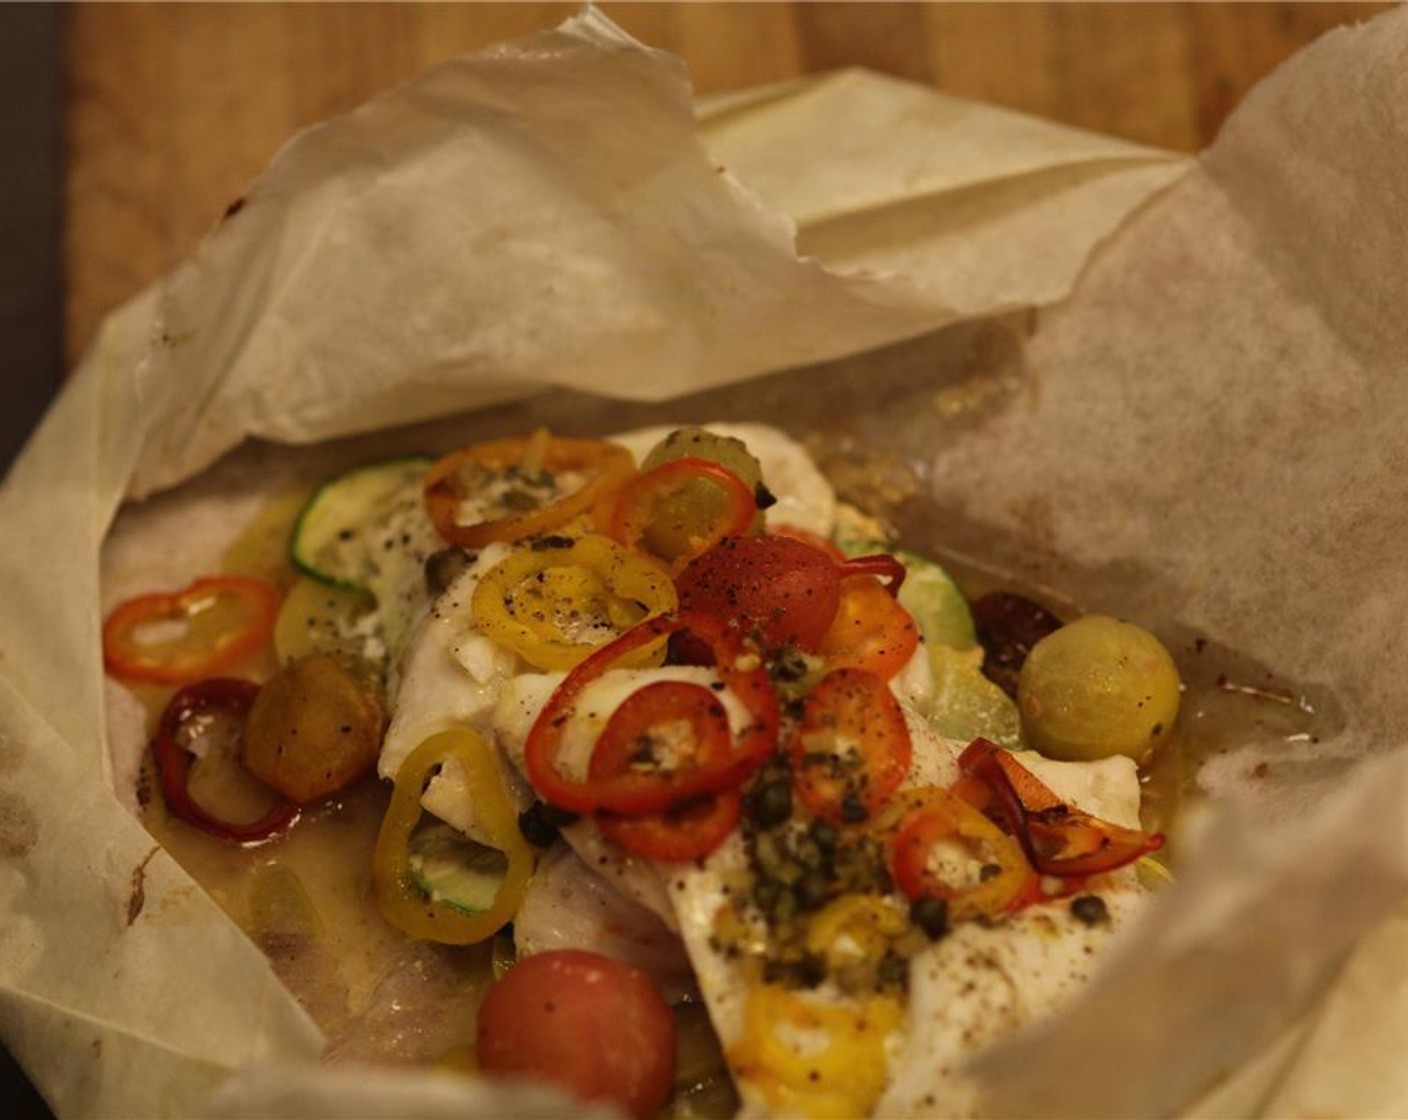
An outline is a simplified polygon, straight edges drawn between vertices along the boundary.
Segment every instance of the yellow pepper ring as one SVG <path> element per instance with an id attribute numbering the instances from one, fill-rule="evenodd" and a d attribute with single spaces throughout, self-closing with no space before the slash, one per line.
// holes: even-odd
<path id="1" fill-rule="evenodd" d="M 903 1015 L 899 1002 L 889 997 L 873 996 L 862 1005 L 822 1004 L 807 1000 L 780 986 L 767 984 L 751 989 L 745 1009 L 743 1037 L 730 1054 L 734 1065 L 756 1080 L 774 1108 L 791 1113 L 803 1113 L 814 1118 L 867 1115 L 883 1091 L 886 1078 L 885 1037 L 899 1025 Z M 806 1036 L 821 1033 L 826 1041 L 802 1051 L 784 1036 L 783 1031 Z"/>
<path id="2" fill-rule="evenodd" d="M 534 867 L 534 852 L 519 832 L 517 815 L 506 794 L 500 767 L 489 744 L 474 730 L 459 728 L 437 733 L 422 743 L 407 757 L 397 773 L 392 797 L 377 837 L 372 864 L 372 889 L 382 915 L 395 927 L 413 938 L 463 946 L 486 940 L 513 918 L 520 906 Z M 409 840 L 421 816 L 421 799 L 426 783 L 435 769 L 452 756 L 464 767 L 470 789 L 475 790 L 474 816 L 493 845 L 507 856 L 507 871 L 489 909 L 470 915 L 448 904 L 427 898 L 413 880 L 409 859 Z"/>
<path id="3" fill-rule="evenodd" d="M 632 625 L 675 609 L 678 599 L 669 574 L 659 564 L 603 536 L 589 534 L 561 547 L 531 547 L 517 550 L 485 574 L 476 586 L 471 602 L 471 614 L 480 631 L 538 669 L 569 669 Z M 666 638 L 662 638 L 622 659 L 621 667 L 656 666 L 663 660 Z M 593 641 L 576 640 L 569 628 L 596 629 L 604 624 L 614 631 Z"/>

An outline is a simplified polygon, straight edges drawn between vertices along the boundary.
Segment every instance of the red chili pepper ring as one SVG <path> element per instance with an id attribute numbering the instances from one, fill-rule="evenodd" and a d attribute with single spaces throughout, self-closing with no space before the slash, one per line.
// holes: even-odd
<path id="1" fill-rule="evenodd" d="M 224 841 L 249 845 L 267 841 L 293 825 L 300 815 L 299 805 L 286 799 L 254 822 L 243 823 L 226 821 L 211 814 L 195 801 L 189 790 L 191 755 L 182 740 L 187 724 L 203 716 L 225 714 L 241 721 L 245 719 L 260 688 L 249 681 L 231 678 L 212 678 L 185 687 L 174 695 L 163 712 L 152 745 L 160 777 L 163 796 L 169 809 L 181 819 Z"/>

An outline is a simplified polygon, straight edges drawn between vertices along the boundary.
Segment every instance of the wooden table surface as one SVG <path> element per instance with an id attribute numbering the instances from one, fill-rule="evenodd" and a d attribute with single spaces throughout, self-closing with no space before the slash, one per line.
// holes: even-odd
<path id="1" fill-rule="evenodd" d="M 65 340 L 70 361 L 82 353 L 103 315 L 181 259 L 293 131 L 349 108 L 437 60 L 554 25 L 577 10 L 567 2 L 510 4 L 86 5 L 65 8 L 67 174 L 65 197 Z M 1277 63 L 1334 26 L 1361 21 L 1389 6 L 1381 3 L 1137 4 L 652 4 L 601 4 L 604 12 L 641 40 L 683 56 L 701 94 L 736 89 L 856 64 L 961 94 L 1163 147 L 1192 152 L 1209 143 L 1231 108 Z"/>

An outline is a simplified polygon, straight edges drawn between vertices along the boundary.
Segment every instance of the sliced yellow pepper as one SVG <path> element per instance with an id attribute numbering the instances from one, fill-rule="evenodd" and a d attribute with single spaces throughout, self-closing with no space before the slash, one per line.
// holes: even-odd
<path id="1" fill-rule="evenodd" d="M 869 1115 L 886 1085 L 886 1038 L 902 1021 L 903 1011 L 897 999 L 876 995 L 859 1004 L 820 1003 L 776 985 L 767 984 L 751 989 L 745 1009 L 743 1035 L 730 1052 L 730 1062 L 738 1076 L 754 1081 L 776 1112 L 822 1120 Z"/>
<path id="2" fill-rule="evenodd" d="M 471 614 L 479 630 L 540 670 L 568 669 L 636 623 L 675 609 L 678 599 L 670 576 L 659 564 L 603 536 L 589 534 L 567 543 L 549 547 L 533 546 L 517 550 L 485 574 L 476 587 L 471 602 Z M 657 666 L 664 657 L 664 637 L 623 659 L 621 667 Z"/>
<path id="3" fill-rule="evenodd" d="M 836 899 L 814 915 L 807 926 L 806 941 L 808 950 L 827 960 L 829 968 L 837 968 L 856 958 L 879 959 L 892 942 L 904 934 L 909 927 L 908 915 L 879 895 L 871 894 L 845 894 Z"/>
<path id="4" fill-rule="evenodd" d="M 378 835 L 373 855 L 372 878 L 374 898 L 387 921 L 411 937 L 447 944 L 466 945 L 486 940 L 513 918 L 520 906 L 534 867 L 534 853 L 519 831 L 516 812 L 505 791 L 502 773 L 491 746 L 477 733 L 467 727 L 436 733 L 412 751 L 398 771 L 392 797 Z M 474 816 L 492 844 L 507 856 L 507 872 L 490 908 L 471 915 L 445 902 L 430 900 L 412 879 L 408 844 L 421 815 L 421 796 L 433 771 L 451 757 L 462 764 L 474 796 Z"/>

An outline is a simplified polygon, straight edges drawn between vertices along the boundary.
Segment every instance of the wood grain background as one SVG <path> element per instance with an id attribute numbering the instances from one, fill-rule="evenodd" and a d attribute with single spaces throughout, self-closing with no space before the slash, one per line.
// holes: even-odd
<path id="1" fill-rule="evenodd" d="M 293 131 L 351 107 L 436 61 L 500 40 L 553 26 L 577 10 L 569 3 L 496 4 L 82 5 L 66 8 L 65 342 L 70 361 L 82 353 L 103 315 L 181 259 Z M 1279 62 L 1333 26 L 1361 21 L 1390 6 L 1382 3 L 1232 4 L 603 3 L 602 10 L 639 39 L 683 56 L 701 94 L 736 89 L 840 67 L 862 65 L 957 93 L 1167 148 L 1193 152 L 1209 142 L 1232 107 Z"/>

